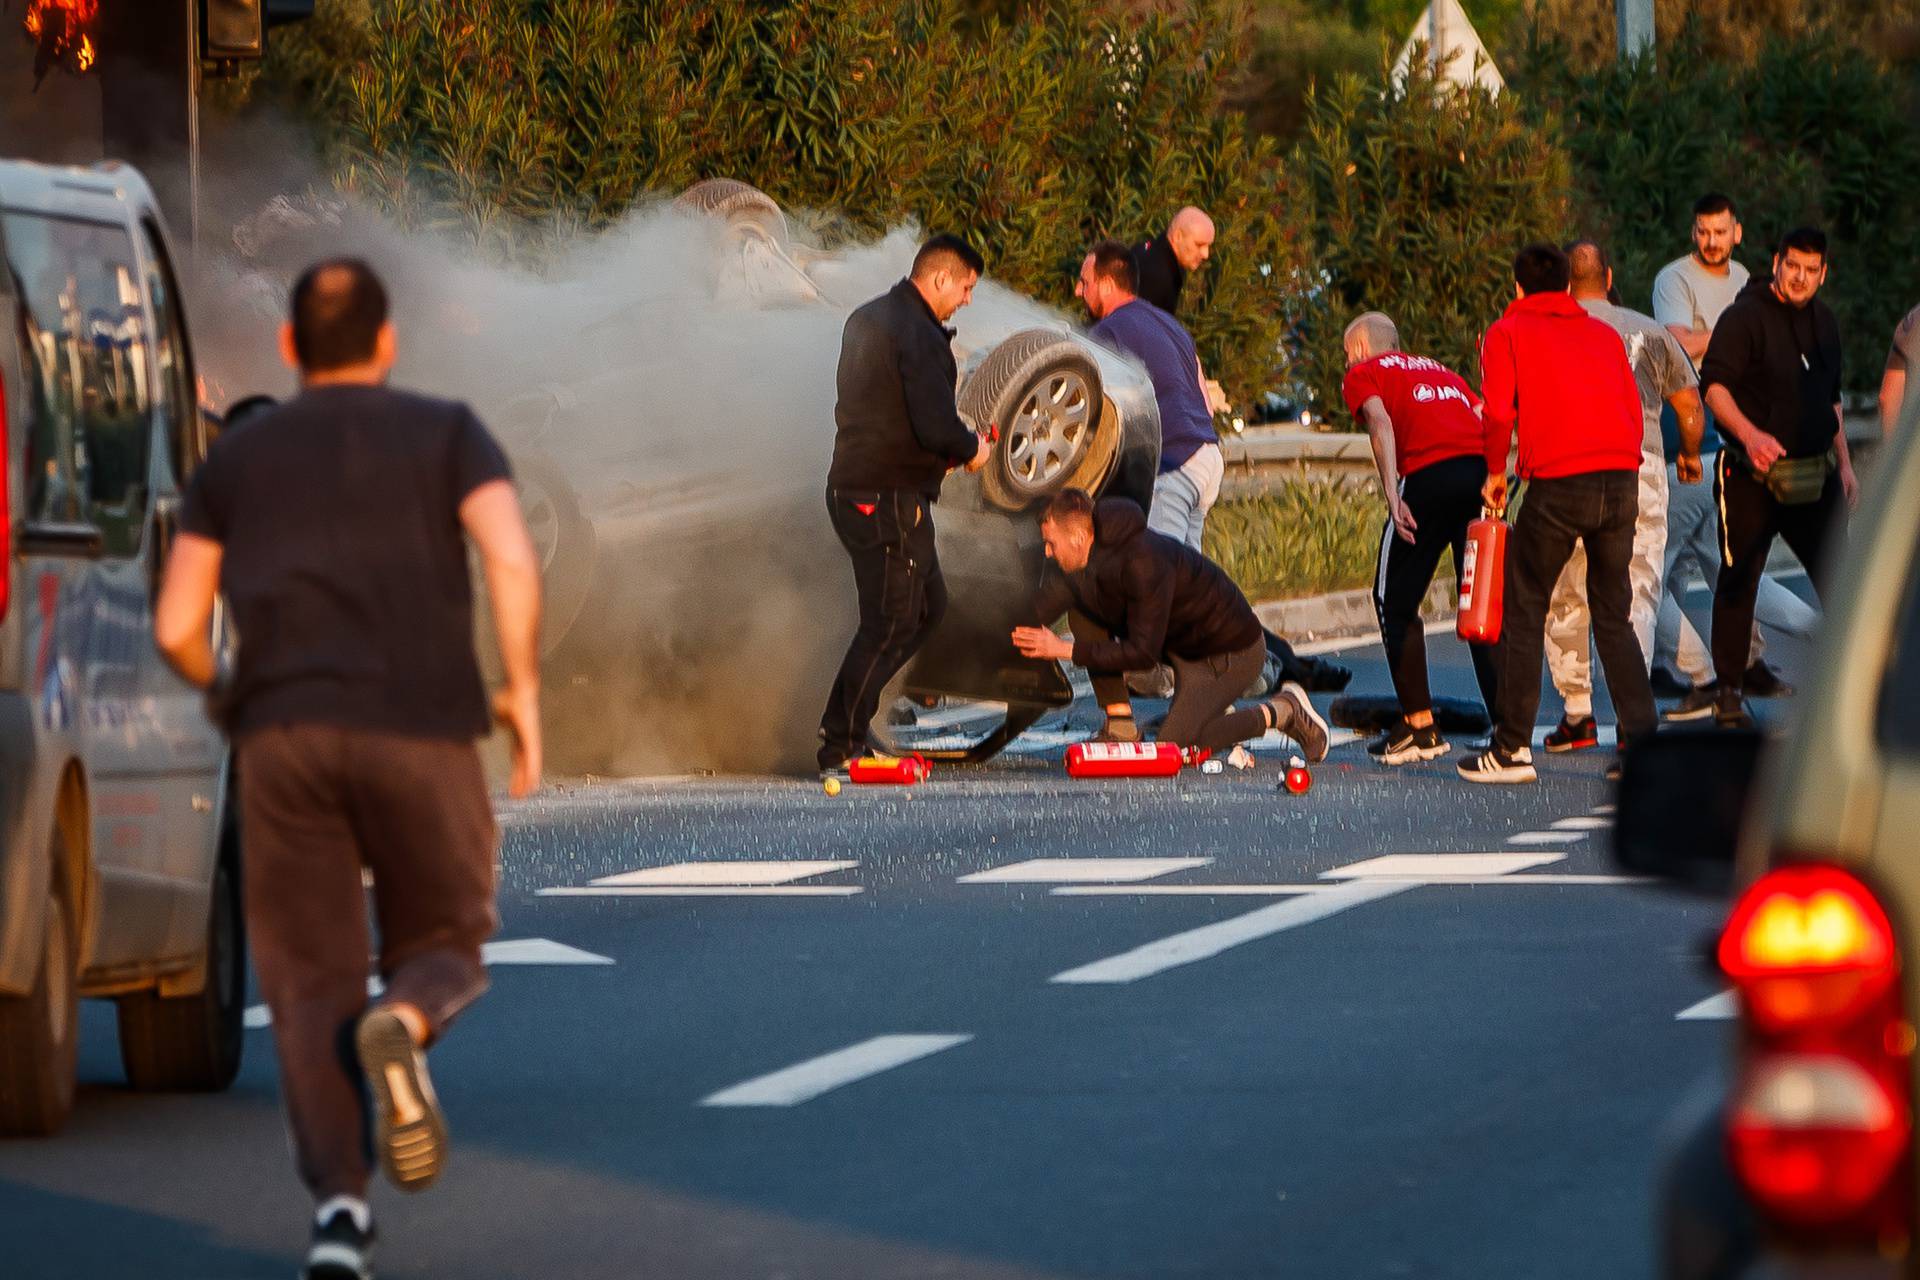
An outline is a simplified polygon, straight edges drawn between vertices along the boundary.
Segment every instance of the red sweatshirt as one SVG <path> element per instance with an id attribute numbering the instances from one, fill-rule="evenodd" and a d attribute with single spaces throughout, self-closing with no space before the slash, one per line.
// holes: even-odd
<path id="1" fill-rule="evenodd" d="M 1515 301 L 1489 330 L 1482 345 L 1485 446 L 1489 475 L 1504 474 L 1515 425 L 1519 427 L 1519 475 L 1525 479 L 1548 479 L 1606 470 L 1637 470 L 1641 461 L 1642 412 L 1634 376 L 1621 338 L 1608 325 L 1588 314 L 1569 294 L 1537 293 Z"/>

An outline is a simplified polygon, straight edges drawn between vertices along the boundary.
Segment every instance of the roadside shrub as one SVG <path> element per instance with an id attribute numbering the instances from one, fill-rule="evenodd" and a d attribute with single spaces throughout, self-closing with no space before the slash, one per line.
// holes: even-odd
<path id="1" fill-rule="evenodd" d="M 1747 239 L 1735 256 L 1758 275 L 1770 270 L 1771 242 L 1796 224 L 1822 224 L 1832 240 L 1832 270 L 1823 296 L 1839 317 L 1846 348 L 1846 385 L 1857 392 L 1876 388 L 1893 325 L 1920 297 L 1913 266 L 1920 257 L 1920 171 L 1895 159 L 1910 147 L 1917 100 L 1910 79 L 1836 36 L 1822 32 L 1771 39 L 1750 63 L 1716 59 L 1704 25 L 1689 22 L 1676 41 L 1657 50 L 1658 62 L 1580 64 L 1564 44 L 1536 43 L 1514 77 L 1530 118 L 1560 140 L 1575 160 L 1577 224 L 1609 246 L 1622 299 L 1639 310 L 1650 307 L 1652 279 L 1660 266 L 1687 251 L 1691 203 L 1706 190 L 1723 190 L 1739 204 Z"/>
<path id="2" fill-rule="evenodd" d="M 1373 581 L 1385 513 L 1377 484 L 1304 478 L 1284 483 L 1269 495 L 1219 502 L 1209 514 L 1204 552 L 1224 568 L 1251 600 L 1290 598 L 1364 587 Z"/>
<path id="3" fill-rule="evenodd" d="M 668 0 L 374 0 L 357 22 L 338 20 L 278 41 L 277 65 L 315 120 L 343 185 L 414 224 L 457 228 L 494 253 L 516 253 L 553 230 L 603 226 L 649 196 L 668 196 L 705 176 L 747 179 L 814 223 L 825 238 L 870 235 L 906 220 L 962 232 L 983 246 L 996 279 L 1066 308 L 1083 248 L 1100 236 L 1144 237 L 1190 201 L 1212 210 L 1221 228 L 1212 264 L 1189 284 L 1191 325 L 1210 371 L 1241 398 L 1271 384 L 1304 252 L 1284 217 L 1276 149 L 1218 106 L 1222 80 L 1236 66 L 1241 26 L 1210 0 L 1176 4 L 1135 22 L 1094 0 L 1040 0 L 985 18 L 955 0 L 739 0 L 695 6 Z"/>

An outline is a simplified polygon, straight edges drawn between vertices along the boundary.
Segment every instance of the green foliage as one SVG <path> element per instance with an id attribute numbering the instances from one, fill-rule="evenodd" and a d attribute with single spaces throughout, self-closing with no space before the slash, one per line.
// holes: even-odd
<path id="1" fill-rule="evenodd" d="M 530 233 L 607 225 L 649 196 L 669 196 L 702 177 L 737 177 L 760 186 L 829 234 L 871 235 L 911 217 L 927 228 L 958 230 L 982 246 L 997 280 L 1067 308 L 1082 251 L 1101 234 L 1143 238 L 1187 202 L 1211 209 L 1222 224 L 1212 264 L 1190 287 L 1192 327 L 1210 371 L 1242 398 L 1271 383 L 1303 250 L 1283 219 L 1277 151 L 1219 108 L 1221 83 L 1237 63 L 1238 27 L 1206 0 L 1134 21 L 1111 15 L 1091 0 L 1032 0 L 1004 19 L 964 9 L 959 0 L 784 0 L 688 5 L 675 0 L 374 0 L 363 23 L 285 39 L 277 55 L 310 101 L 344 184 L 413 224 L 458 228 L 495 253 L 524 253 Z"/>
<path id="2" fill-rule="evenodd" d="M 1528 240 L 1561 238 L 1566 224 L 1567 161 L 1543 128 L 1523 117 L 1513 97 L 1438 85 L 1419 59 L 1402 85 L 1393 85 L 1384 67 L 1370 79 L 1347 75 L 1308 96 L 1306 131 L 1293 157 L 1295 207 L 1308 224 L 1322 286 L 1303 319 L 1297 377 L 1310 387 L 1322 414 L 1340 414 L 1339 384 L 1345 368 L 1341 337 L 1350 318 L 1365 310 L 1383 310 L 1397 322 L 1405 347 L 1431 356 L 1476 379 L 1478 340 L 1511 297 L 1511 260 L 1517 248 Z"/>
<path id="3" fill-rule="evenodd" d="M 1374 579 L 1385 511 L 1377 485 L 1304 479 L 1286 482 L 1270 495 L 1220 502 L 1209 515 L 1204 550 L 1254 600 L 1290 598 L 1367 586 Z"/>
<path id="4" fill-rule="evenodd" d="M 1570 64 L 1565 45 L 1536 44 L 1516 74 L 1516 96 L 1541 126 L 1555 131 L 1575 160 L 1577 226 L 1610 246 L 1618 288 L 1628 305 L 1647 310 L 1658 267 L 1687 251 L 1691 204 L 1703 191 L 1723 190 L 1739 204 L 1747 239 L 1736 256 L 1758 275 L 1770 270 L 1770 243 L 1794 225 L 1820 224 L 1832 238 L 1832 271 L 1823 296 L 1838 315 L 1846 344 L 1847 386 L 1862 391 L 1876 387 L 1891 327 L 1919 297 L 1911 267 L 1920 257 L 1920 172 L 1899 160 L 1911 147 L 1916 97 L 1908 80 L 1833 35 L 1818 33 L 1773 39 L 1749 63 L 1714 58 L 1705 28 L 1689 23 L 1676 41 L 1658 49 L 1659 64 L 1610 62 L 1584 71 Z"/>

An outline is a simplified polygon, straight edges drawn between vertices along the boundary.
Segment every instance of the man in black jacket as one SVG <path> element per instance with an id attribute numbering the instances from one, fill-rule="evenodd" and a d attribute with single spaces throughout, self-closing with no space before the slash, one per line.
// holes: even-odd
<path id="1" fill-rule="evenodd" d="M 931 511 L 946 473 L 960 464 L 977 471 L 990 458 L 990 443 L 960 418 L 955 405 L 957 370 L 946 321 L 969 300 L 984 265 L 981 256 L 957 236 L 939 235 L 926 242 L 916 256 L 910 276 L 852 313 L 845 326 L 837 377 L 836 436 L 826 500 L 834 528 L 853 565 L 861 620 L 829 696 L 820 728 L 819 768 L 829 774 L 866 751 L 869 730 L 883 688 L 919 649 L 943 617 L 948 597 L 937 560 Z"/>
<path id="2" fill-rule="evenodd" d="M 1144 512 L 1132 501 L 1118 497 L 1097 503 L 1083 490 L 1067 489 L 1050 501 L 1040 521 L 1046 554 L 1057 567 L 1044 578 L 1031 612 L 1038 625 L 1015 628 L 1012 642 L 1025 657 L 1074 661 L 1092 674 L 1096 696 L 1111 717 L 1129 715 L 1123 673 L 1166 662 L 1174 669 L 1174 699 L 1158 735 L 1161 741 L 1216 751 L 1276 729 L 1294 739 L 1312 762 L 1326 758 L 1329 729 L 1299 685 L 1289 682 L 1272 699 L 1238 711 L 1232 705 L 1259 677 L 1266 649 L 1260 625 L 1245 597 L 1219 567 L 1179 541 L 1148 530 Z M 1073 638 L 1058 636 L 1047 625 L 1071 609 Z"/>
<path id="3" fill-rule="evenodd" d="M 1844 509 L 1856 501 L 1858 488 L 1840 418 L 1841 340 L 1835 315 L 1816 296 L 1827 275 L 1827 237 L 1817 228 L 1800 228 L 1785 235 L 1774 257 L 1772 278 L 1751 280 L 1716 325 L 1699 375 L 1707 404 L 1726 443 L 1716 469 L 1716 496 L 1721 513 L 1722 555 L 1713 611 L 1712 648 L 1717 683 L 1716 721 L 1726 727 L 1751 725 L 1742 700 L 1752 619 L 1759 582 L 1776 534 L 1784 538 L 1824 597 L 1828 568 L 1824 554 L 1829 538 L 1844 537 Z"/>

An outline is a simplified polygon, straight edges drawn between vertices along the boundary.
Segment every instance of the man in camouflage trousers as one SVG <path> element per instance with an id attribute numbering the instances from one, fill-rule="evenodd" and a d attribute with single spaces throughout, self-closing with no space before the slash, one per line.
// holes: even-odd
<path id="1" fill-rule="evenodd" d="M 1568 248 L 1571 277 L 1569 292 L 1589 313 L 1621 334 L 1633 370 L 1645 422 L 1639 478 L 1639 504 L 1629 571 L 1631 590 L 1630 618 L 1644 657 L 1653 652 L 1654 630 L 1663 591 L 1662 573 L 1667 532 L 1666 463 L 1660 425 L 1662 404 L 1671 404 L 1679 421 L 1681 444 L 1675 467 L 1681 483 L 1702 483 L 1700 450 L 1705 415 L 1693 366 L 1674 336 L 1651 317 L 1608 302 L 1612 273 L 1603 250 L 1591 241 L 1579 241 Z M 1546 657 L 1550 676 L 1566 707 L 1561 723 L 1544 738 L 1548 752 L 1566 752 L 1596 746 L 1599 732 L 1592 711 L 1590 631 L 1584 546 L 1576 545 L 1551 597 L 1546 628 Z"/>

